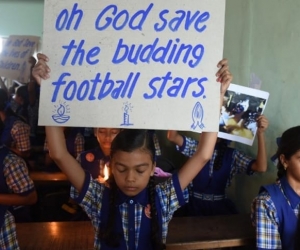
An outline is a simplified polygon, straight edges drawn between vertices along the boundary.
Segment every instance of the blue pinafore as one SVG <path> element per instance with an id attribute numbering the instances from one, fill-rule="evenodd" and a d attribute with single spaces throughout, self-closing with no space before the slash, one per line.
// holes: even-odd
<path id="1" fill-rule="evenodd" d="M 297 229 L 297 222 L 298 218 L 293 210 L 300 202 L 300 198 L 294 191 L 290 186 L 287 181 L 286 177 L 283 177 L 279 180 L 286 196 L 286 198 L 283 193 L 280 189 L 278 185 L 274 184 L 268 185 L 261 187 L 260 192 L 266 190 L 269 194 L 275 206 L 277 214 L 279 221 L 279 231 L 282 245 L 282 249 L 290 250 L 288 249 L 294 249 L 296 233 Z M 291 205 L 287 202 L 287 198 L 291 204 Z"/>
<path id="2" fill-rule="evenodd" d="M 194 179 L 190 188 L 190 195 L 189 202 L 187 205 L 187 212 L 189 216 L 202 216 L 226 214 L 236 214 L 237 212 L 236 208 L 234 204 L 231 200 L 227 199 L 225 193 L 227 182 L 230 177 L 231 167 L 233 160 L 233 154 L 235 149 L 227 147 L 224 153 L 222 160 L 222 166 L 219 170 L 214 170 L 210 177 L 210 167 L 211 161 L 209 161 Z M 218 150 L 218 145 L 217 143 L 215 150 Z"/>
<path id="3" fill-rule="evenodd" d="M 121 250 L 125 249 L 146 250 L 153 250 L 153 248 L 150 235 L 151 235 L 151 219 L 147 217 L 145 210 L 149 203 L 148 188 L 146 188 L 140 193 L 134 197 L 129 197 L 125 195 L 119 190 L 117 192 L 117 198 L 115 210 L 114 212 L 116 217 L 114 230 L 119 237 L 119 241 L 120 245 L 116 248 L 109 247 L 103 242 L 101 242 L 101 250 Z M 108 221 L 109 207 L 109 203 L 110 189 L 106 188 L 103 195 L 103 204 L 101 212 L 101 228 L 105 230 Z M 123 230 L 121 214 L 118 205 L 123 204 L 125 201 L 128 205 L 128 249 L 124 237 L 124 230 Z M 135 226 L 137 223 L 135 216 L 135 204 L 139 203 L 146 208 L 142 211 L 141 224 L 139 235 L 138 246 L 136 249 L 135 242 Z M 159 200 L 158 196 L 156 196 L 156 202 L 158 217 L 158 224 L 162 225 L 162 211 Z M 162 230 L 160 225 L 160 235 Z"/>
<path id="4" fill-rule="evenodd" d="M 84 169 L 91 174 L 93 179 L 99 178 L 98 177 L 100 173 L 100 160 L 103 160 L 105 164 L 106 163 L 109 162 L 110 158 L 109 156 L 105 156 L 103 152 L 100 147 L 97 147 L 97 148 L 86 151 L 82 153 L 81 152 L 80 159 L 81 165 L 83 169 Z"/>

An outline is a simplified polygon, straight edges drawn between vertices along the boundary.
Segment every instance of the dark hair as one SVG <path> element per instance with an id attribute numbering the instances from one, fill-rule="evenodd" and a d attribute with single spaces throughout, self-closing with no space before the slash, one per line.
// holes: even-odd
<path id="1" fill-rule="evenodd" d="M 6 108 L 8 103 L 8 95 L 6 91 L 4 89 L 0 88 L 0 111 L 5 111 Z"/>
<path id="2" fill-rule="evenodd" d="M 300 150 L 300 126 L 296 126 L 288 129 L 281 136 L 276 155 L 277 155 L 278 162 L 277 166 L 278 170 L 277 175 L 279 180 L 282 176 L 286 176 L 286 171 L 283 165 L 280 160 L 280 155 L 284 155 L 284 157 L 288 160 L 298 151 Z M 300 218 L 298 218 L 296 234 L 295 235 L 295 242 L 294 249 L 300 249 Z"/>
<path id="3" fill-rule="evenodd" d="M 113 141 L 111 145 L 111 159 L 117 151 L 132 152 L 137 149 L 148 151 L 150 155 L 153 162 L 154 162 L 155 156 L 155 149 L 153 141 L 151 134 L 148 130 L 126 129 L 125 129 L 118 134 Z"/>
<path id="4" fill-rule="evenodd" d="M 155 161 L 155 149 L 153 139 L 150 132 L 146 130 L 126 129 L 118 134 L 113 141 L 111 147 L 111 159 L 117 151 L 132 152 L 137 149 L 145 151 L 149 153 L 153 162 Z M 118 247 L 119 243 L 120 236 L 116 234 L 113 230 L 115 223 L 115 204 L 117 193 L 118 188 L 115 182 L 113 175 L 110 175 L 108 182 L 111 189 L 110 201 L 109 202 L 109 210 L 108 221 L 105 229 L 100 230 L 99 238 L 109 246 L 114 247 Z M 164 245 L 161 238 L 161 232 L 158 221 L 158 214 L 156 209 L 155 198 L 155 184 L 154 177 L 150 177 L 148 185 L 150 202 L 151 210 L 151 238 L 153 249 L 160 250 L 165 249 Z"/>
<path id="5" fill-rule="evenodd" d="M 5 112 L 6 116 L 8 116 L 12 115 L 17 116 L 10 107 L 9 104 L 9 99 L 6 91 L 5 90 L 0 88 L 0 111 Z"/>
<path id="6" fill-rule="evenodd" d="M 28 87 L 25 85 L 21 85 L 23 86 L 19 86 L 17 89 L 15 94 L 21 97 L 24 101 L 24 102 L 28 103 L 29 101 Z"/>
<path id="7" fill-rule="evenodd" d="M 214 170 L 218 170 L 222 167 L 223 157 L 228 146 L 229 141 L 225 139 L 220 139 L 220 141 L 218 143 L 217 155 L 215 156 L 213 168 Z"/>
<path id="8" fill-rule="evenodd" d="M 283 165 L 280 160 L 280 155 L 284 155 L 286 159 L 290 159 L 292 155 L 294 155 L 299 149 L 300 151 L 300 126 L 296 126 L 289 129 L 284 132 L 281 137 L 276 155 L 277 155 L 278 161 L 278 166 L 277 164 L 278 171 L 277 173 L 278 179 L 286 175 L 286 170 L 285 170 Z"/>
<path id="9" fill-rule="evenodd" d="M 23 85 L 23 86 L 18 87 L 16 91 L 16 96 L 18 96 L 22 98 L 23 100 L 23 104 L 18 108 L 17 113 L 19 115 L 25 119 L 26 120 L 28 120 L 28 113 L 29 99 L 28 86 Z"/>
<path id="10" fill-rule="evenodd" d="M 17 117 L 21 120 L 24 121 L 24 119 L 16 114 L 10 107 L 9 104 L 9 100 L 7 92 L 4 89 L 0 88 L 0 112 L 4 112 L 6 117 L 12 116 L 16 116 Z M 2 120 L 0 118 L 0 136 L 2 133 L 4 128 L 4 124 Z"/>

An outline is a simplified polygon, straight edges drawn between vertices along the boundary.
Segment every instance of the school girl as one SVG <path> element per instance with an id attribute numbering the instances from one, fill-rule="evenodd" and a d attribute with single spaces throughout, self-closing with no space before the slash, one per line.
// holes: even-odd
<path id="1" fill-rule="evenodd" d="M 58 165 L 67 176 L 74 187 L 72 197 L 78 201 L 91 219 L 95 232 L 94 249 L 153 249 L 158 250 L 165 247 L 168 225 L 175 210 L 187 201 L 187 186 L 211 157 L 217 136 L 214 132 L 201 133 L 201 143 L 192 158 L 175 174 L 165 182 L 155 185 L 153 178 L 155 163 L 155 150 L 152 137 L 148 131 L 130 129 L 121 131 L 112 142 L 110 166 L 112 173 L 108 182 L 109 187 L 93 180 L 89 174 L 85 172 L 77 161 L 70 155 L 66 149 L 63 132 L 60 127 L 45 127 L 51 155 Z M 222 98 L 228 87 L 232 77 L 228 69 L 227 60 L 221 60 L 218 65 L 220 69 L 217 73 L 218 80 L 222 82 L 221 87 L 221 94 Z M 39 60 L 32 72 L 38 82 L 49 77 L 50 70 L 46 64 L 48 58 L 44 55 L 38 55 Z"/>
<path id="2" fill-rule="evenodd" d="M 190 198 L 188 204 L 179 211 L 177 213 L 178 216 L 203 216 L 229 214 L 234 214 L 238 213 L 237 209 L 232 201 L 226 197 L 226 189 L 231 183 L 232 179 L 236 174 L 245 173 L 249 175 L 253 174 L 255 172 L 265 172 L 267 167 L 266 151 L 264 133 L 268 126 L 268 121 L 264 116 L 260 116 L 257 120 L 257 124 L 258 128 L 257 133 L 258 144 L 257 157 L 256 159 L 251 158 L 241 151 L 228 146 L 229 142 L 228 140 L 218 139 L 211 159 L 195 177 L 189 187 Z M 195 152 L 198 145 L 198 141 L 188 137 L 180 135 L 177 131 L 168 131 L 168 139 L 176 144 L 177 149 L 186 156 L 191 157 Z"/>
<path id="3" fill-rule="evenodd" d="M 15 152 L 17 154 L 22 157 L 27 158 L 30 154 L 31 145 L 30 140 L 30 128 L 28 124 L 24 122 L 21 118 L 14 113 L 9 106 L 9 101 L 7 93 L 4 89 L 0 89 L 0 130 L 1 132 L 0 143 L 5 145 Z"/>
<path id="4" fill-rule="evenodd" d="M 34 187 L 33 181 L 30 179 L 25 161 L 12 152 L 7 147 L 2 145 L 0 148 L 0 249 L 11 249 L 18 250 L 19 248 L 16 233 L 16 228 L 13 215 L 9 211 L 9 206 L 30 205 L 34 204 L 37 200 L 37 194 Z"/>
<path id="5" fill-rule="evenodd" d="M 282 135 L 277 152 L 278 164 L 278 178 L 276 183 L 268 185 L 262 186 L 257 197 L 253 200 L 252 207 L 252 221 L 254 226 L 256 226 L 256 243 L 257 249 L 275 249 L 296 250 L 300 249 L 300 222 L 299 218 L 300 200 L 300 125 L 286 130 Z"/>

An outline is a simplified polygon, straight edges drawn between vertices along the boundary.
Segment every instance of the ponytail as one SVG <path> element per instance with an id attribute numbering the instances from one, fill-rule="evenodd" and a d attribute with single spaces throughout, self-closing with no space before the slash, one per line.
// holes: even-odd
<path id="1" fill-rule="evenodd" d="M 228 142 L 226 141 L 228 140 L 220 139 L 219 145 L 216 157 L 215 157 L 213 169 L 216 170 L 217 170 L 221 169 L 223 160 L 223 157 L 226 151 Z"/>
<path id="2" fill-rule="evenodd" d="M 159 224 L 158 215 L 156 207 L 155 199 L 156 195 L 155 190 L 155 181 L 153 176 L 151 176 L 149 182 L 149 195 L 150 199 L 151 215 L 151 237 L 152 245 L 155 250 L 162 250 L 166 249 L 166 246 L 162 242 L 161 232 Z"/>

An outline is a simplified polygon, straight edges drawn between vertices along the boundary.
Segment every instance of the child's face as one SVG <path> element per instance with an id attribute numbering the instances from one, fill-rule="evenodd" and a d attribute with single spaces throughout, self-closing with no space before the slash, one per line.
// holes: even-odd
<path id="1" fill-rule="evenodd" d="M 125 195 L 130 196 L 134 196 L 141 192 L 148 184 L 150 176 L 153 176 L 155 167 L 155 164 L 153 164 L 150 154 L 146 151 L 138 149 L 136 151 L 130 152 L 119 151 L 115 153 L 112 159 L 111 164 L 111 169 L 115 179 L 116 183 L 119 188 Z"/>
<path id="2" fill-rule="evenodd" d="M 97 139 L 99 144 L 102 149 L 110 150 L 111 146 L 111 144 L 113 140 L 120 131 L 120 129 L 114 128 L 95 128 L 94 131 L 94 133 Z"/>
<path id="3" fill-rule="evenodd" d="M 300 183 L 300 151 L 299 149 L 296 153 L 291 156 L 289 160 L 285 159 L 283 159 L 284 163 L 286 164 L 287 170 L 287 175 L 291 176 L 293 179 Z"/>

